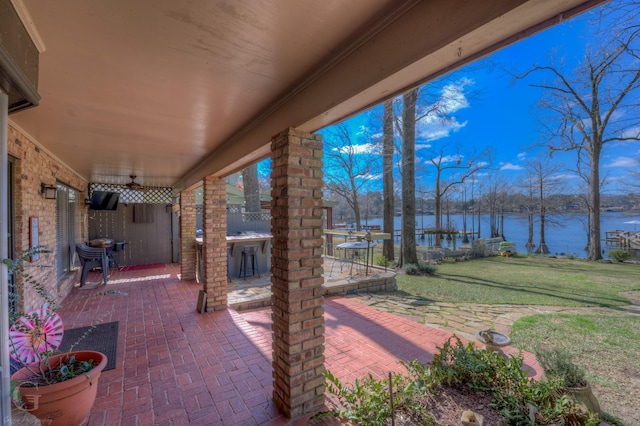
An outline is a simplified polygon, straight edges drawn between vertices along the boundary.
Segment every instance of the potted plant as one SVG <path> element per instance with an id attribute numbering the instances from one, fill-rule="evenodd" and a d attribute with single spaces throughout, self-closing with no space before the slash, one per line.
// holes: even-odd
<path id="1" fill-rule="evenodd" d="M 586 374 L 584 369 L 574 363 L 571 354 L 566 350 L 556 348 L 547 350 L 545 349 L 536 349 L 536 356 L 546 375 L 549 377 L 560 381 L 563 391 L 570 395 L 578 402 L 584 404 L 591 411 L 600 414 L 601 412 L 599 404 L 586 378 Z"/>
<path id="2" fill-rule="evenodd" d="M 73 351 L 61 353 L 57 350 L 62 340 L 64 330 L 63 323 L 56 311 L 59 306 L 46 289 L 35 277 L 27 272 L 26 262 L 35 254 L 50 253 L 45 247 L 35 247 L 24 252 L 15 260 L 5 259 L 4 263 L 8 265 L 9 272 L 22 277 L 22 288 L 33 287 L 42 298 L 44 302 L 41 307 L 28 313 L 18 312 L 10 315 L 9 347 L 13 363 L 17 370 L 11 376 L 12 396 L 16 406 L 38 417 L 43 424 L 72 426 L 81 424 L 88 415 L 96 397 L 98 379 L 107 362 L 107 357 L 100 352 L 88 351 Z M 40 268 L 47 266 L 41 264 L 31 265 Z"/>

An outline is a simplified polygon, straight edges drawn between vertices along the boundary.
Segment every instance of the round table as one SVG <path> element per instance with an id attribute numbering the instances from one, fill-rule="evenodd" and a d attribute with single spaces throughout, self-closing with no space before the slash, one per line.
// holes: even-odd
<path id="1" fill-rule="evenodd" d="M 368 274 L 369 262 L 369 255 L 370 249 L 376 246 L 376 242 L 366 241 L 351 241 L 343 243 L 337 245 L 336 248 L 340 249 L 345 250 L 345 258 L 351 262 L 352 268 L 357 256 L 357 250 L 366 250 L 365 261 L 365 276 L 369 275 Z M 346 254 L 346 250 L 352 250 L 353 254 L 350 259 Z"/>

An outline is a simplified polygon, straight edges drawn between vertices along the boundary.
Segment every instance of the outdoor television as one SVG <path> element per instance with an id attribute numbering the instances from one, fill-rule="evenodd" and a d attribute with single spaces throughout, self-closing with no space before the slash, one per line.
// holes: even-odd
<path id="1" fill-rule="evenodd" d="M 94 210 L 116 210 L 118 205 L 119 197 L 119 193 L 114 192 L 100 191 L 93 191 L 89 206 L 89 209 Z"/>

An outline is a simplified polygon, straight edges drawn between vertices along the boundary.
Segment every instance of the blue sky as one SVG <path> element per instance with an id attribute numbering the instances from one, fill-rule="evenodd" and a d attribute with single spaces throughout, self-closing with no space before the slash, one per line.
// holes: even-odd
<path id="1" fill-rule="evenodd" d="M 522 73 L 534 64 L 549 64 L 552 58 L 561 58 L 567 66 L 574 66 L 580 61 L 590 37 L 587 15 L 583 15 L 498 51 L 479 62 L 460 69 L 445 77 L 446 82 L 440 83 L 441 93 L 447 92 L 449 120 L 434 119 L 421 123 L 417 129 L 417 179 L 417 185 L 432 185 L 434 169 L 426 164 L 428 156 L 432 156 L 433 147 L 443 147 L 443 152 L 455 153 L 452 147 L 461 146 L 467 157 L 473 146 L 480 151 L 486 147 L 492 147 L 493 164 L 507 180 L 514 182 L 524 175 L 524 166 L 527 159 L 531 159 L 542 153 L 543 149 L 531 148 L 534 143 L 544 139 L 540 124 L 542 112 L 537 105 L 542 95 L 542 90 L 530 85 L 540 81 L 538 76 L 522 80 L 512 78 L 506 70 Z M 601 174 L 608 176 L 608 183 L 603 189 L 603 193 L 624 191 L 618 183 L 629 171 L 639 169 L 640 143 L 621 143 L 613 142 L 605 145 L 601 162 Z M 380 105 L 345 122 L 357 143 L 363 145 L 361 150 L 365 156 L 372 138 L 380 137 L 379 119 L 382 115 Z M 559 178 L 565 179 L 567 192 L 575 192 L 580 179 L 568 169 Z M 554 161 L 564 164 L 569 169 L 575 162 L 575 152 L 554 154 Z M 375 172 L 368 187 L 370 191 L 381 190 L 381 181 Z M 331 137 L 332 126 L 321 131 L 325 139 Z"/>

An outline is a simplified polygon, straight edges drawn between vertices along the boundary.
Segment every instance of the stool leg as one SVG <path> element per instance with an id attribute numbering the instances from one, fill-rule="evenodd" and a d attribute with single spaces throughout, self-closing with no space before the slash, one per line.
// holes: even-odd
<path id="1" fill-rule="evenodd" d="M 260 277 L 258 265 L 258 260 L 256 255 L 253 255 L 254 269 L 255 274 L 257 274 L 260 279 Z"/>

